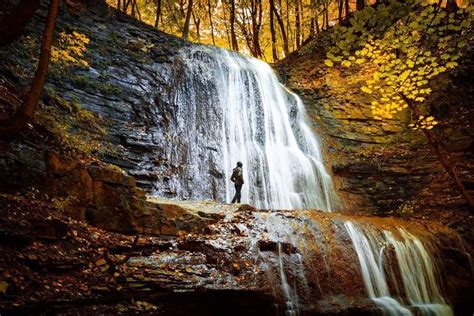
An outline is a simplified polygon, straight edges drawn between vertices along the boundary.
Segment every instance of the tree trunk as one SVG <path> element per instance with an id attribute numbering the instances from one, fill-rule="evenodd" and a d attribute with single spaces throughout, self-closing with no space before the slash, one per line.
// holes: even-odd
<path id="1" fill-rule="evenodd" d="M 346 19 L 348 18 L 350 13 L 350 9 L 349 0 L 345 0 L 344 3 L 345 9 L 345 13 L 344 18 Z"/>
<path id="2" fill-rule="evenodd" d="M 323 3 L 322 19 L 322 23 L 321 30 L 325 30 L 326 29 L 325 24 L 326 26 L 325 14 L 324 9 L 325 11 L 325 4 Z"/>
<path id="3" fill-rule="evenodd" d="M 262 57 L 263 53 L 260 46 L 260 32 L 262 20 L 262 0 L 252 0 L 252 18 L 251 16 L 252 24 L 252 44 L 254 53 L 254 57 Z"/>
<path id="4" fill-rule="evenodd" d="M 137 0 L 134 0 L 134 4 L 136 12 L 137 17 L 138 15 L 138 20 L 141 21 L 142 21 L 141 14 L 139 10 Z"/>
<path id="5" fill-rule="evenodd" d="M 132 5 L 131 10 L 131 16 L 135 18 L 136 14 L 135 12 L 136 4 L 136 0 L 132 0 L 131 5 Z"/>
<path id="6" fill-rule="evenodd" d="M 301 36 L 301 28 L 300 11 L 300 7 L 299 0 L 297 0 L 295 3 L 295 40 L 296 48 L 299 49 L 301 44 L 300 38 Z"/>
<path id="7" fill-rule="evenodd" d="M 456 0 L 447 0 L 446 5 L 446 9 L 450 12 L 457 12 L 455 11 L 459 8 L 458 7 Z"/>
<path id="8" fill-rule="evenodd" d="M 190 22 L 192 10 L 193 4 L 193 0 L 188 0 L 188 6 L 187 8 L 185 22 L 182 35 L 182 38 L 187 39 L 188 37 Z"/>
<path id="9" fill-rule="evenodd" d="M 343 4 L 343 0 L 338 0 L 338 20 L 339 24 L 342 24 L 342 20 Z"/>
<path id="10" fill-rule="evenodd" d="M 363 0 L 356 0 L 356 10 L 358 11 L 362 10 L 365 6 L 365 1 Z"/>
<path id="11" fill-rule="evenodd" d="M 161 14 L 161 0 L 157 0 L 156 3 L 156 15 L 154 27 L 157 29 L 158 29 L 159 21 Z"/>
<path id="12" fill-rule="evenodd" d="M 303 0 L 299 0 L 300 10 L 299 8 L 300 14 L 300 25 L 301 33 L 300 40 L 301 46 L 305 40 L 305 29 L 306 31 L 305 22 L 305 15 L 306 9 L 305 11 Z"/>
<path id="13" fill-rule="evenodd" d="M 274 23 L 274 13 L 275 9 L 274 0 L 269 0 L 270 8 L 270 27 L 272 46 L 272 56 L 273 62 L 277 61 L 278 59 L 277 49 L 276 45 L 276 35 Z"/>
<path id="14" fill-rule="evenodd" d="M 462 183 L 457 172 L 449 160 L 447 156 L 443 151 L 441 144 L 437 140 L 435 134 L 430 130 L 426 129 L 422 129 L 429 143 L 434 149 L 439 161 L 454 182 L 456 187 L 467 203 L 471 212 L 474 212 L 474 201 L 467 190 Z M 421 114 L 411 100 L 402 94 L 401 96 L 415 115 L 418 118 Z"/>
<path id="15" fill-rule="evenodd" d="M 16 111 L 12 118 L 0 121 L 0 135 L 13 135 L 20 131 L 23 128 L 33 115 L 41 96 L 46 77 L 51 54 L 51 48 L 58 11 L 59 4 L 59 0 L 51 0 L 42 39 L 41 50 L 37 69 L 28 95 L 26 99 Z"/>
<path id="16" fill-rule="evenodd" d="M 195 27 L 196 27 L 196 33 L 198 44 L 200 41 L 200 25 L 201 21 L 200 18 L 195 15 L 194 11 L 193 9 L 192 15 Z"/>
<path id="17" fill-rule="evenodd" d="M 224 23 L 224 25 L 227 41 L 229 50 L 230 49 L 232 49 L 232 46 L 230 33 L 228 23 Z M 227 21 L 226 12 L 225 8 L 223 11 L 224 22 L 225 21 Z"/>
<path id="18" fill-rule="evenodd" d="M 237 18 L 236 23 L 240 28 L 244 39 L 247 46 L 250 51 L 251 56 L 258 57 L 254 49 L 253 40 L 253 28 L 255 24 L 255 18 L 254 5 L 253 0 L 251 0 L 251 5 L 250 10 L 247 10 L 247 8 L 243 8 L 240 12 L 240 17 Z M 249 24 L 251 26 L 251 30 L 247 29 Z M 249 12 L 251 19 L 246 13 Z"/>
<path id="19" fill-rule="evenodd" d="M 21 0 L 15 9 L 10 13 L 5 15 L 2 21 L 0 21 L 0 47 L 5 46 L 12 42 L 20 36 L 27 24 L 31 19 L 34 13 L 39 7 L 41 3 L 41 0 Z"/>
<path id="20" fill-rule="evenodd" d="M 315 8 L 317 7 L 316 0 L 311 0 L 310 4 L 311 6 L 310 17 L 311 15 L 310 33 L 309 37 L 311 37 L 315 34 L 318 34 L 320 31 L 318 17 L 318 10 Z"/>
<path id="21" fill-rule="evenodd" d="M 329 27 L 329 0 L 325 0 L 324 5 L 324 17 L 326 21 L 325 23 L 326 27 L 327 30 Z"/>
<path id="22" fill-rule="evenodd" d="M 294 51 L 294 41 L 292 38 L 294 34 L 292 33 L 290 19 L 290 0 L 286 0 L 286 16 L 285 14 L 286 22 L 286 32 L 288 40 L 288 44 L 292 43 L 291 44 L 291 51 Z M 282 15 L 283 17 L 283 13 L 282 11 Z"/>
<path id="23" fill-rule="evenodd" d="M 208 0 L 208 12 L 210 24 L 211 30 L 211 36 L 213 45 L 215 45 L 214 28 L 212 16 L 212 13 L 211 0 Z"/>
<path id="24" fill-rule="evenodd" d="M 133 5 L 132 1 L 134 0 L 128 0 L 125 5 L 124 8 L 123 12 L 126 13 L 127 13 L 129 5 L 132 4 L 133 7 Z"/>
<path id="25" fill-rule="evenodd" d="M 314 22 L 314 26 L 316 30 L 316 34 L 320 32 L 319 19 L 318 15 L 319 13 L 317 9 L 316 8 L 316 0 L 311 0 L 312 9 L 311 14 L 312 18 L 312 22 Z M 318 9 L 319 7 L 320 5 L 318 5 Z M 319 2 L 317 3 L 319 4 Z"/>
<path id="26" fill-rule="evenodd" d="M 230 27 L 231 35 L 232 49 L 236 51 L 239 51 L 237 39 L 235 29 L 235 0 L 230 0 L 231 7 L 230 14 Z"/>
<path id="27" fill-rule="evenodd" d="M 285 56 L 287 56 L 289 53 L 289 48 L 287 35 L 283 21 L 282 17 L 280 15 L 276 9 L 274 5 L 274 0 L 271 0 L 273 4 L 274 13 L 280 28 L 281 33 L 283 42 L 283 48 Z"/>

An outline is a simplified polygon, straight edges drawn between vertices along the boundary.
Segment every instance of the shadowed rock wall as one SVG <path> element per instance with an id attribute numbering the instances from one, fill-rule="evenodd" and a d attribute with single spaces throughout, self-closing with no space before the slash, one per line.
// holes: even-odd
<path id="1" fill-rule="evenodd" d="M 420 132 L 410 130 L 407 126 L 410 122 L 409 114 L 405 112 L 394 118 L 381 121 L 373 118 L 370 107 L 370 102 L 350 78 L 351 70 L 346 68 L 330 68 L 324 65 L 326 49 L 324 45 L 328 45 L 328 32 L 325 32 L 304 47 L 276 65 L 284 82 L 301 96 L 315 124 L 325 137 L 327 163 L 331 165 L 335 180 L 341 197 L 345 203 L 346 210 L 363 210 L 385 214 L 394 212 L 409 215 L 416 211 L 425 209 L 429 211 L 466 208 L 465 202 L 456 189 L 453 183 L 438 161 L 434 151 Z M 471 95 L 474 91 L 473 81 L 468 79 L 473 70 L 472 55 L 468 52 L 458 72 L 449 76 L 436 79 L 434 92 L 427 101 L 434 116 L 442 123 L 434 129 L 452 162 L 456 167 L 464 184 L 474 194 L 474 177 L 473 134 L 474 106 Z"/>

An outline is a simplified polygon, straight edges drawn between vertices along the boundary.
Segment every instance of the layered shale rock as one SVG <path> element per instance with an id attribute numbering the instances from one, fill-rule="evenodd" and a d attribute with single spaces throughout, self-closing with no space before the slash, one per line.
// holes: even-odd
<path id="1" fill-rule="evenodd" d="M 335 182 L 347 210 L 363 210 L 381 214 L 396 213 L 406 215 L 412 215 L 414 211 L 425 209 L 432 210 L 443 210 L 455 208 L 465 208 L 465 203 L 451 180 L 438 161 L 435 153 L 422 134 L 409 128 L 410 118 L 406 112 L 392 119 L 377 120 L 372 115 L 370 101 L 360 89 L 349 68 L 329 68 L 324 63 L 330 30 L 319 35 L 300 50 L 276 65 L 284 82 L 301 96 L 315 125 L 324 137 L 327 146 L 326 161 L 332 168 Z M 473 147 L 473 102 L 469 96 L 474 90 L 472 82 L 468 77 L 473 68 L 473 63 L 467 60 L 456 74 L 444 77 L 435 82 L 436 88 L 431 97 L 427 100 L 435 116 L 443 123 L 434 130 L 455 165 L 464 184 L 473 193 L 474 166 Z"/>

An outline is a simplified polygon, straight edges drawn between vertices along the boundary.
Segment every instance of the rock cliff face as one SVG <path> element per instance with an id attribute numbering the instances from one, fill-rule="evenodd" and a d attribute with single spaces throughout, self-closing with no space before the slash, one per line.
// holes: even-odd
<path id="1" fill-rule="evenodd" d="M 48 109 L 59 101 L 69 107 L 75 107 L 100 119 L 86 128 L 73 123 L 63 129 L 72 135 L 80 135 L 81 130 L 87 129 L 92 139 L 97 141 L 98 147 L 108 147 L 99 153 L 96 147 L 92 150 L 96 157 L 105 162 L 111 163 L 127 171 L 129 175 L 134 176 L 139 186 L 150 191 L 159 186 L 166 195 L 175 196 L 171 189 L 167 189 L 166 182 L 180 171 L 180 166 L 170 162 L 163 155 L 164 149 L 168 142 L 166 134 L 167 124 L 171 125 L 176 105 L 168 91 L 175 83 L 175 78 L 171 77 L 171 67 L 170 63 L 181 48 L 189 44 L 179 39 L 156 31 L 146 25 L 125 16 L 118 17 L 106 7 L 83 8 L 78 12 L 72 12 L 64 5 L 59 15 L 56 29 L 57 41 L 54 46 L 59 56 L 56 60 L 53 58 L 43 100 L 38 114 L 37 125 L 45 125 L 48 131 L 54 129 L 42 120 L 42 115 L 49 115 Z M 43 7 L 28 27 L 29 36 L 22 38 L 2 52 L 1 72 L 4 79 L 12 86 L 27 85 L 34 68 L 34 55 L 38 45 L 42 21 L 46 12 Z M 8 167 L 10 174 L 9 181 L 16 181 L 12 175 L 15 163 L 4 159 L 2 174 Z M 74 40 L 85 49 L 75 56 L 70 48 L 75 47 Z M 38 173 L 45 171 L 43 166 L 32 166 L 30 172 L 35 173 L 33 169 L 38 169 Z M 39 157 L 31 157 L 31 161 L 44 161 Z M 30 150 L 27 145 L 22 149 L 25 153 Z M 19 154 L 16 160 L 21 160 L 23 155 Z M 70 114 L 74 115 L 75 108 Z M 74 58 L 68 61 L 69 56 Z"/>
<path id="2" fill-rule="evenodd" d="M 324 63 L 329 34 L 326 32 L 275 66 L 289 87 L 300 94 L 317 126 L 325 136 L 327 162 L 332 165 L 333 175 L 347 210 L 364 210 L 376 213 L 389 213 L 394 212 L 407 214 L 425 209 L 435 210 L 463 208 L 464 201 L 445 172 L 440 165 L 434 152 L 420 133 L 410 130 L 407 126 L 410 120 L 407 113 L 393 119 L 381 121 L 373 119 L 369 102 L 359 88 L 350 80 L 348 68 L 328 68 Z M 470 96 L 474 90 L 473 82 L 467 78 L 474 68 L 469 53 L 465 62 L 456 74 L 438 79 L 435 83 L 437 88 L 428 101 L 432 108 L 436 117 L 442 122 L 436 131 L 452 161 L 457 167 L 463 181 L 472 193 L 474 169 L 473 156 L 473 113 L 474 105 Z"/>

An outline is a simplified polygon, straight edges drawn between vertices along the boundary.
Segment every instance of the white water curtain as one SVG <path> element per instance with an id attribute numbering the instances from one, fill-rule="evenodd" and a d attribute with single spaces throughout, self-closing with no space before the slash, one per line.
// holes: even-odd
<path id="1" fill-rule="evenodd" d="M 243 163 L 244 179 L 245 183 L 242 190 L 242 201 L 260 208 L 314 208 L 329 211 L 334 209 L 336 199 L 331 177 L 325 168 L 318 140 L 309 125 L 304 105 L 298 96 L 288 90 L 281 84 L 270 66 L 262 61 L 224 50 L 210 47 L 200 47 L 185 51 L 182 55 L 188 68 L 186 72 L 196 76 L 204 76 L 214 85 L 219 97 L 216 106 L 222 115 L 221 122 L 208 128 L 219 128 L 221 140 L 220 150 L 222 154 L 221 167 L 226 179 L 225 201 L 230 202 L 234 193 L 233 185 L 228 179 L 238 160 Z M 197 50 L 211 58 L 192 58 L 193 53 Z"/>

